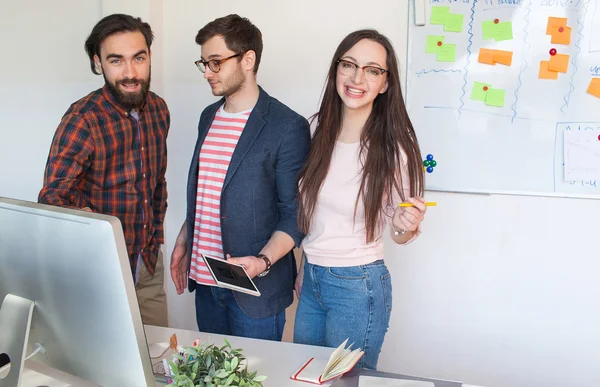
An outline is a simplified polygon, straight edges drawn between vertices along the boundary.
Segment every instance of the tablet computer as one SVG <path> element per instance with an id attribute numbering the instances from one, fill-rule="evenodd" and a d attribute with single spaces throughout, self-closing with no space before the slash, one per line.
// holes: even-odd
<path id="1" fill-rule="evenodd" d="M 203 257 L 212 276 L 219 287 L 227 288 L 255 296 L 259 296 L 261 295 L 258 289 L 252 280 L 248 275 L 243 266 L 231 263 L 225 260 L 202 254 Z"/>

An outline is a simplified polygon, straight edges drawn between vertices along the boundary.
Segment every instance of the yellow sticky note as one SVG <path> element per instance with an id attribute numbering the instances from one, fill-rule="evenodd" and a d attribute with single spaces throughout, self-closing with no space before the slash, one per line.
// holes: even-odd
<path id="1" fill-rule="evenodd" d="M 558 79 L 558 72 L 554 71 L 550 71 L 548 68 L 549 62 L 547 61 L 540 61 L 539 79 L 547 79 L 554 80 Z"/>
<path id="2" fill-rule="evenodd" d="M 507 66 L 511 66 L 512 62 L 513 52 L 509 51 L 499 50 L 493 50 L 493 58 L 494 62 L 502 64 Z"/>
<path id="3" fill-rule="evenodd" d="M 568 45 L 570 44 L 571 36 L 571 28 L 566 26 L 562 26 L 558 27 L 554 27 L 552 28 L 551 39 L 551 43 L 554 44 L 561 44 Z"/>
<path id="4" fill-rule="evenodd" d="M 588 93 L 597 97 L 600 98 L 600 78 L 593 78 L 590 83 L 587 90 Z"/>
<path id="5" fill-rule="evenodd" d="M 563 26 L 563 27 L 567 25 L 567 18 L 551 17 L 549 17 L 548 20 L 546 35 L 551 35 L 552 33 L 552 28 L 555 27 L 559 27 Z"/>
<path id="6" fill-rule="evenodd" d="M 561 54 L 556 54 L 552 56 L 551 56 L 549 61 L 548 70 L 558 72 L 566 73 L 568 69 L 569 57 L 569 55 Z"/>
<path id="7" fill-rule="evenodd" d="M 478 62 L 484 64 L 495 65 L 494 56 L 494 50 L 489 49 L 481 48 L 479 52 Z"/>

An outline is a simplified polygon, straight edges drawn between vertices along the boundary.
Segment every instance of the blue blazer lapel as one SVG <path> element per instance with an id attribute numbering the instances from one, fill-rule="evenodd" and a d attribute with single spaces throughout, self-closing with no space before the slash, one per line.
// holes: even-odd
<path id="1" fill-rule="evenodd" d="M 224 182 L 222 189 L 224 191 L 233 176 L 241 164 L 243 160 L 266 123 L 263 117 L 267 114 L 269 105 L 269 96 L 263 89 L 259 87 L 260 92 L 258 101 L 253 109 L 243 130 L 237 145 L 234 151 Z"/>

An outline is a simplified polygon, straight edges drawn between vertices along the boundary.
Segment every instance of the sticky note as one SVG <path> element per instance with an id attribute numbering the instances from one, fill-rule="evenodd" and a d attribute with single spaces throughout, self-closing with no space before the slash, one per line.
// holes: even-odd
<path id="1" fill-rule="evenodd" d="M 438 51 L 441 46 L 439 45 L 440 41 L 443 46 L 444 40 L 444 36 L 430 35 L 426 37 L 426 47 L 425 52 L 428 53 L 433 54 L 437 54 Z"/>
<path id="2" fill-rule="evenodd" d="M 550 71 L 548 68 L 549 64 L 549 61 L 540 61 L 539 79 L 547 79 L 554 80 L 558 79 L 558 72 L 554 71 Z"/>
<path id="3" fill-rule="evenodd" d="M 456 45 L 454 44 L 443 44 L 438 51 L 437 56 L 437 61 L 440 62 L 455 62 L 456 60 Z"/>
<path id="4" fill-rule="evenodd" d="M 478 62 L 485 64 L 495 65 L 497 63 L 504 64 L 502 65 L 510 66 L 512 63 L 513 52 L 509 51 L 500 50 L 496 50 L 481 48 L 479 53 Z"/>
<path id="5" fill-rule="evenodd" d="M 478 82 L 474 82 L 474 84 L 470 97 L 471 100 L 479 101 L 484 102 L 486 101 L 486 97 L 487 91 L 491 90 L 491 85 L 483 83 Z"/>
<path id="6" fill-rule="evenodd" d="M 557 55 L 550 56 L 550 58 L 548 66 L 548 70 L 558 72 L 566 73 L 568 69 L 569 57 L 569 55 L 561 54 L 555 54 Z"/>
<path id="7" fill-rule="evenodd" d="M 600 78 L 593 78 L 590 83 L 587 90 L 588 93 L 599 98 L 600 98 Z"/>
<path id="8" fill-rule="evenodd" d="M 495 65 L 494 56 L 494 50 L 489 49 L 481 48 L 479 52 L 478 61 L 480 63 L 492 65 Z"/>
<path id="9" fill-rule="evenodd" d="M 443 25 L 446 24 L 448 16 L 450 13 L 450 7 L 448 6 L 432 6 L 431 12 L 430 23 L 433 24 L 439 24 Z"/>
<path id="10" fill-rule="evenodd" d="M 571 36 L 571 28 L 566 26 L 563 26 L 559 27 L 554 27 L 552 28 L 551 39 L 551 43 L 554 44 L 561 44 L 568 45 L 570 44 Z"/>
<path id="11" fill-rule="evenodd" d="M 567 18 L 551 17 L 549 17 L 548 20 L 546 34 L 551 36 L 553 27 L 559 27 L 563 26 L 563 27 L 567 25 Z"/>
<path id="12" fill-rule="evenodd" d="M 510 22 L 499 22 L 496 26 L 494 37 L 495 40 L 498 41 L 510 40 L 513 39 L 512 22 L 508 21 Z"/>
<path id="13" fill-rule="evenodd" d="M 485 40 L 493 39 L 495 37 L 496 25 L 493 21 L 486 21 L 482 23 L 482 39 Z"/>
<path id="14" fill-rule="evenodd" d="M 499 50 L 493 50 L 493 59 L 495 63 L 499 63 L 507 66 L 511 66 L 512 62 L 513 52 L 509 51 Z"/>
<path id="15" fill-rule="evenodd" d="M 495 20 L 487 21 L 482 23 L 482 39 L 485 40 L 493 39 L 497 41 L 509 40 L 513 39 L 512 22 L 501 22 L 495 23 Z"/>
<path id="16" fill-rule="evenodd" d="M 450 13 L 447 18 L 446 22 L 444 25 L 444 31 L 455 32 L 461 32 L 463 27 L 464 15 L 462 14 L 458 14 Z"/>
<path id="17" fill-rule="evenodd" d="M 503 107 L 505 102 L 504 103 L 505 97 L 505 90 L 503 89 L 496 89 L 492 88 L 487 91 L 486 95 L 486 99 L 485 101 L 486 105 L 494 106 L 499 107 Z"/>

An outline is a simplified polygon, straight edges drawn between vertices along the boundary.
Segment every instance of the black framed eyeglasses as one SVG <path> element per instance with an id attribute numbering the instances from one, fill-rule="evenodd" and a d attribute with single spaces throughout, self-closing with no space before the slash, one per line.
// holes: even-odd
<path id="1" fill-rule="evenodd" d="M 233 55 L 226 58 L 220 59 L 213 59 L 206 61 L 201 59 L 194 62 L 197 67 L 202 73 L 206 73 L 206 68 L 210 69 L 212 72 L 217 73 L 220 71 L 220 67 L 222 63 L 230 59 L 238 57 L 242 55 L 242 53 L 238 53 Z"/>
<path id="2" fill-rule="evenodd" d="M 338 71 L 342 74 L 346 76 L 354 76 L 358 68 L 363 72 L 364 78 L 368 81 L 376 81 L 380 79 L 384 74 L 389 73 L 389 70 L 384 69 L 376 66 L 360 66 L 353 62 L 341 59 L 340 59 L 335 62 L 338 64 Z"/>

